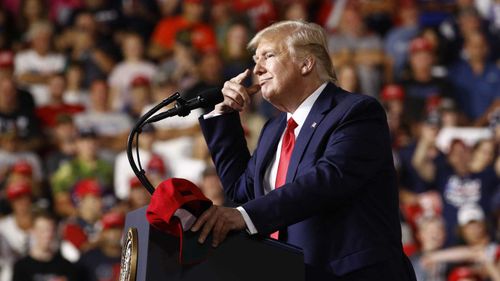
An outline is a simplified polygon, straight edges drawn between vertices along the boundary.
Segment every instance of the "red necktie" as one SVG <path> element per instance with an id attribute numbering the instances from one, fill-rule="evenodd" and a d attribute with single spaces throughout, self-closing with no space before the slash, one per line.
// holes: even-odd
<path id="1" fill-rule="evenodd" d="M 287 173 L 288 167 L 293 150 L 295 142 L 295 136 L 294 131 L 298 124 L 291 118 L 288 120 L 287 127 L 282 141 L 281 152 L 277 172 L 275 184 L 276 189 L 280 187 L 285 184 Z M 273 233 L 272 232 L 271 237 L 275 239 L 279 239 L 278 238 L 279 231 L 277 231 Z"/>

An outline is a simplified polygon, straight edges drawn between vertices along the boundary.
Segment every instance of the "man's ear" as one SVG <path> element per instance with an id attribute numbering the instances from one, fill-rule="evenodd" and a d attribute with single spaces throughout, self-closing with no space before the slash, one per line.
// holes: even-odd
<path id="1" fill-rule="evenodd" d="M 315 59 L 312 57 L 306 57 L 302 63 L 301 68 L 301 73 L 302 75 L 306 75 L 310 73 L 313 69 L 315 64 Z"/>

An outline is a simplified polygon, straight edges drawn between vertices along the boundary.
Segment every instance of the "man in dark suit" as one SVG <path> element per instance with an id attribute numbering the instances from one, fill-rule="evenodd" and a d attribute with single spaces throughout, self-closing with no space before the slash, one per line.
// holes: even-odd
<path id="1" fill-rule="evenodd" d="M 201 126 L 226 194 L 241 206 L 237 208 L 212 207 L 201 216 L 193 227 L 193 231 L 201 230 L 199 241 L 203 243 L 210 232 L 213 236 L 212 243 L 216 247 L 231 230 L 246 230 L 252 234 L 271 235 L 303 249 L 307 280 L 375 280 L 394 281 L 415 280 L 413 270 L 402 250 L 398 208 L 398 193 L 385 112 L 379 103 L 371 97 L 349 93 L 336 86 L 336 77 L 327 51 L 325 34 L 321 27 L 310 23 L 289 21 L 277 23 L 259 32 L 248 45 L 255 50 L 255 67 L 253 71 L 259 81 L 258 85 L 246 88 L 240 84 L 248 74 L 248 70 L 225 83 L 223 89 L 224 101 L 216 106 L 213 112 L 200 118 Z M 264 98 L 284 113 L 267 122 L 262 131 L 258 145 L 253 155 L 248 152 L 238 113 L 249 103 L 250 96 L 260 91 Z"/>

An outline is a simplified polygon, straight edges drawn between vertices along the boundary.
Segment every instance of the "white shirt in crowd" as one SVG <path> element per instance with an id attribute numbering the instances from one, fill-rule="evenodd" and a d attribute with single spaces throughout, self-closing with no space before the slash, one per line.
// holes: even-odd
<path id="1" fill-rule="evenodd" d="M 15 76 L 18 76 L 29 73 L 40 74 L 48 74 L 62 72 L 65 66 L 65 59 L 63 55 L 54 53 L 50 53 L 44 56 L 40 56 L 35 50 L 26 50 L 16 54 L 14 61 L 14 72 Z M 45 105 L 49 102 L 50 98 L 47 86 L 44 84 L 30 84 L 32 85 L 27 85 L 29 90 L 32 94 L 37 107 Z"/>

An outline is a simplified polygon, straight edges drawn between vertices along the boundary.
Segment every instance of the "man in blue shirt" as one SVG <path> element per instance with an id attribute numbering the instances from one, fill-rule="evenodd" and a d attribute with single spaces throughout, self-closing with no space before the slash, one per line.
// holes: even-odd
<path id="1" fill-rule="evenodd" d="M 487 60 L 488 50 L 487 42 L 483 34 L 478 32 L 470 34 L 465 40 L 464 51 L 465 58 L 458 61 L 449 68 L 449 78 L 454 87 L 454 95 L 463 111 L 472 121 L 477 120 L 482 117 L 487 112 L 494 102 L 500 98 L 500 69 L 492 62 Z"/>

